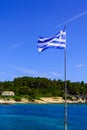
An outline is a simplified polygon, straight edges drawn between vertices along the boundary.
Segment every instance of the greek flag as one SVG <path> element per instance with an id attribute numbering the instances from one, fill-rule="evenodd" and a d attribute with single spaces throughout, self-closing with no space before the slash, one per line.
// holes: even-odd
<path id="1" fill-rule="evenodd" d="M 46 49 L 50 48 L 54 48 L 65 49 L 66 47 L 66 31 L 61 30 L 61 31 L 54 36 L 52 37 L 47 38 L 41 37 L 39 37 L 37 47 L 38 51 L 41 52 L 45 50 Z"/>

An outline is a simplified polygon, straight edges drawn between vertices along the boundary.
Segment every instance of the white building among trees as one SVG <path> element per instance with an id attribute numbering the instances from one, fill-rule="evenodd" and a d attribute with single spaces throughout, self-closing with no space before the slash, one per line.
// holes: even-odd
<path id="1" fill-rule="evenodd" d="M 2 96 L 14 96 L 16 94 L 12 91 L 3 91 L 1 95 Z"/>

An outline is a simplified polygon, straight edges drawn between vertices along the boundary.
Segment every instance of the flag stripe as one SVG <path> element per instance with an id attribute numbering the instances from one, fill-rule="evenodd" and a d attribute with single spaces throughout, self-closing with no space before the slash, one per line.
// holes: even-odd
<path id="1" fill-rule="evenodd" d="M 42 43 L 52 41 L 50 40 L 54 39 L 54 37 L 50 38 L 45 38 L 41 39 L 41 37 L 38 41 L 38 43 Z"/>

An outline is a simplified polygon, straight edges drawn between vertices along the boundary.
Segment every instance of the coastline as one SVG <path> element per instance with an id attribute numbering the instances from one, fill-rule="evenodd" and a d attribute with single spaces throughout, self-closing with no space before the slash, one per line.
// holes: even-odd
<path id="1" fill-rule="evenodd" d="M 35 99 L 32 101 L 27 100 L 29 99 L 23 98 L 22 97 L 21 101 L 18 101 L 20 102 L 13 100 L 15 99 L 3 100 L 5 99 L 0 99 L 0 104 L 15 104 L 19 103 L 23 104 L 27 104 L 31 103 L 36 104 L 64 104 L 65 102 L 63 98 L 61 97 L 43 97 L 39 99 Z M 85 100 L 79 99 L 77 100 L 72 100 L 74 101 L 70 100 L 67 100 L 67 103 L 70 104 L 76 104 L 83 103 L 81 104 L 87 103 Z"/>

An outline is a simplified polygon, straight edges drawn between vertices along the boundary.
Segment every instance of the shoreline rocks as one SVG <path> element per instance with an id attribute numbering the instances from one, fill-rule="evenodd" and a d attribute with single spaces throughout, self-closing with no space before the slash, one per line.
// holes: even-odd
<path id="1" fill-rule="evenodd" d="M 23 103 L 27 104 L 31 103 L 38 104 L 64 104 L 65 102 L 63 98 L 61 97 L 43 97 L 39 99 L 35 99 L 32 101 L 27 100 L 29 99 L 23 98 L 22 98 L 20 102 L 18 102 L 13 99 L 6 100 L 2 99 L 0 99 L 0 104 L 10 104 L 21 103 L 25 104 Z M 73 104 L 77 103 L 75 104 L 83 103 L 81 104 L 86 103 L 86 101 L 81 99 L 75 100 L 71 101 L 73 100 L 68 100 L 67 98 L 67 103 L 69 104 Z"/>

